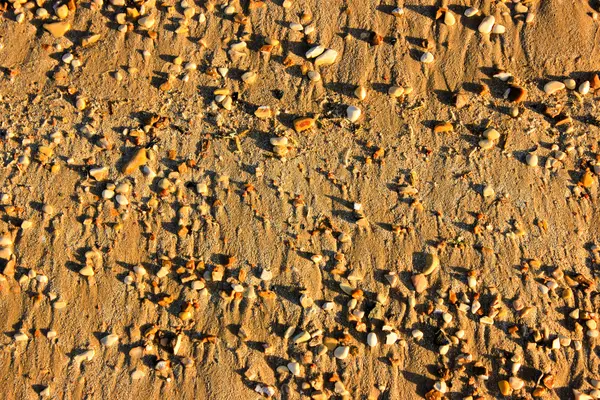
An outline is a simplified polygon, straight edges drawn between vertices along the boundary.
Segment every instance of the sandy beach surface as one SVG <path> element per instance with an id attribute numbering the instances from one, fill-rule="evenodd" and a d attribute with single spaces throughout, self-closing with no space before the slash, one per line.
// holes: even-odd
<path id="1" fill-rule="evenodd" d="M 0 397 L 4 399 L 484 399 L 600 399 L 599 266 L 598 142 L 600 138 L 600 26 L 598 2 L 557 0 L 522 1 L 260 0 L 148 0 L 0 1 L 0 298 Z"/>

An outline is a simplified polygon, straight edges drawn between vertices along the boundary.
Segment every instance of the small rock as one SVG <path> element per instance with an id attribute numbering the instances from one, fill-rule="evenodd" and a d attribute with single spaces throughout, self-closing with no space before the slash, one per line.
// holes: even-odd
<path id="1" fill-rule="evenodd" d="M 345 359 L 348 357 L 350 348 L 347 346 L 338 346 L 334 351 L 334 356 L 337 358 L 341 360 Z"/>
<path id="2" fill-rule="evenodd" d="M 421 293 L 426 290 L 428 286 L 428 282 L 427 277 L 423 274 L 415 274 L 417 275 L 413 275 L 411 279 L 416 292 Z"/>
<path id="3" fill-rule="evenodd" d="M 427 64 L 432 63 L 434 60 L 434 55 L 430 52 L 425 52 L 421 55 L 420 60 L 421 62 Z"/>
<path id="4" fill-rule="evenodd" d="M 487 34 L 491 33 L 494 25 L 495 23 L 495 17 L 493 16 L 486 16 L 482 21 L 478 27 L 478 30 L 480 33 Z"/>
<path id="5" fill-rule="evenodd" d="M 367 344 L 371 347 L 375 347 L 378 343 L 377 335 L 373 332 L 370 332 L 367 336 Z"/>
<path id="6" fill-rule="evenodd" d="M 358 107 L 354 106 L 349 106 L 347 109 L 347 118 L 350 122 L 354 123 L 355 122 L 359 119 L 361 115 L 361 111 Z"/>
<path id="7" fill-rule="evenodd" d="M 508 381 L 504 380 L 502 380 L 498 382 L 498 386 L 503 396 L 508 396 L 512 391 L 512 389 Z"/>
<path id="8" fill-rule="evenodd" d="M 318 45 L 309 49 L 305 54 L 306 58 L 310 59 L 315 58 L 321 55 L 325 50 L 326 49 L 322 46 Z"/>
<path id="9" fill-rule="evenodd" d="M 547 95 L 551 95 L 565 88 L 565 84 L 561 82 L 557 81 L 550 81 L 544 85 L 544 91 Z"/>
<path id="10" fill-rule="evenodd" d="M 61 21 L 59 22 L 50 23 L 42 25 L 44 26 L 42 27 L 53 36 L 57 38 L 61 37 L 65 35 L 67 31 L 69 31 L 71 27 L 70 23 L 65 21 Z"/>
<path id="11" fill-rule="evenodd" d="M 327 50 L 317 57 L 314 62 L 315 66 L 327 66 L 333 64 L 336 60 L 338 56 L 338 52 L 335 50 L 331 49 L 327 49 Z"/>
<path id="12" fill-rule="evenodd" d="M 464 12 L 464 16 L 468 18 L 475 16 L 479 11 L 477 8 L 469 7 Z"/>
<path id="13" fill-rule="evenodd" d="M 107 347 L 110 347 L 114 345 L 118 342 L 119 338 L 118 335 L 114 334 L 110 334 L 104 337 L 100 340 L 101 344 Z"/>

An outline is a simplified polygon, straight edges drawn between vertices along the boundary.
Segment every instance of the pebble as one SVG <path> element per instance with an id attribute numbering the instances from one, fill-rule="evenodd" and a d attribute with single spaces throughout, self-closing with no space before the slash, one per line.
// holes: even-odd
<path id="1" fill-rule="evenodd" d="M 302 24 L 296 22 L 292 22 L 291 24 L 290 22 L 290 29 L 291 29 L 295 31 L 302 31 L 304 28 Z"/>
<path id="2" fill-rule="evenodd" d="M 528 153 L 526 157 L 526 162 L 528 166 L 534 167 L 538 165 L 539 160 L 537 155 L 533 153 Z"/>
<path id="3" fill-rule="evenodd" d="M 433 253 L 427 253 L 426 256 L 426 263 L 425 268 L 422 273 L 422 274 L 426 276 L 429 275 L 434 272 L 438 269 L 440 265 L 440 261 L 438 255 Z"/>
<path id="4" fill-rule="evenodd" d="M 424 335 L 423 332 L 417 329 L 416 329 L 412 331 L 411 334 L 414 339 L 418 341 L 418 340 L 422 339 Z"/>
<path id="5" fill-rule="evenodd" d="M 565 84 L 561 82 L 557 81 L 550 81 L 544 85 L 544 91 L 547 95 L 551 95 L 555 93 L 564 89 L 565 88 Z"/>
<path id="6" fill-rule="evenodd" d="M 448 9 L 445 13 L 444 18 L 444 24 L 448 26 L 452 26 L 455 25 L 456 21 L 456 18 L 453 13 L 449 10 Z"/>
<path id="7" fill-rule="evenodd" d="M 96 168 L 92 168 L 89 173 L 96 181 L 100 181 L 104 180 L 108 177 L 108 173 L 109 171 L 107 167 L 100 167 Z"/>
<path id="8" fill-rule="evenodd" d="M 469 7 L 464 12 L 464 16 L 468 18 L 475 16 L 479 11 L 477 8 Z"/>
<path id="9" fill-rule="evenodd" d="M 309 49 L 305 54 L 306 58 L 310 59 L 315 58 L 319 56 L 324 53 L 325 49 L 323 46 L 318 45 Z"/>
<path id="10" fill-rule="evenodd" d="M 80 364 L 84 361 L 91 361 L 95 355 L 95 350 L 93 349 L 89 349 L 73 357 L 76 364 Z"/>
<path id="11" fill-rule="evenodd" d="M 85 266 L 78 272 L 82 275 L 88 277 L 94 276 L 94 271 L 92 267 L 93 266 L 88 265 L 86 266 Z"/>
<path id="12" fill-rule="evenodd" d="M 343 360 L 347 358 L 348 357 L 350 348 L 347 346 L 338 346 L 334 351 L 334 356 L 338 359 Z"/>
<path id="13" fill-rule="evenodd" d="M 495 17 L 493 16 L 486 16 L 481 22 L 478 27 L 478 30 L 480 33 L 487 34 L 491 33 L 494 25 L 495 23 Z"/>
<path id="14" fill-rule="evenodd" d="M 404 15 L 404 9 L 400 7 L 396 7 L 398 8 L 393 9 L 391 13 L 392 15 L 396 17 L 400 17 L 400 16 Z"/>
<path id="15" fill-rule="evenodd" d="M 421 55 L 420 60 L 421 62 L 427 64 L 432 63 L 434 60 L 434 55 L 430 52 L 425 52 Z"/>
<path id="16" fill-rule="evenodd" d="M 132 173 L 140 167 L 146 164 L 147 160 L 148 161 L 146 149 L 141 147 L 134 155 L 127 164 L 123 167 L 123 173 L 127 175 Z"/>
<path id="17" fill-rule="evenodd" d="M 17 332 L 14 336 L 14 340 L 17 342 L 25 342 L 29 340 L 29 337 L 23 332 Z"/>
<path id="18" fill-rule="evenodd" d="M 291 362 L 287 364 L 287 366 L 288 370 L 295 376 L 300 376 L 301 372 L 300 368 L 300 364 L 297 362 Z"/>
<path id="19" fill-rule="evenodd" d="M 361 86 L 359 86 L 355 89 L 354 93 L 357 98 L 362 101 L 363 100 L 365 99 L 367 95 L 367 91 L 365 87 Z"/>
<path id="20" fill-rule="evenodd" d="M 338 52 L 336 50 L 332 49 L 327 49 L 327 50 L 317 57 L 314 62 L 315 66 L 325 66 L 332 65 L 336 60 L 338 56 Z"/>
<path id="21" fill-rule="evenodd" d="M 292 340 L 294 344 L 298 344 L 306 342 L 310 340 L 311 339 L 311 335 L 306 331 L 302 331 L 292 338 Z"/>
<path id="22" fill-rule="evenodd" d="M 569 79 L 566 79 L 562 82 L 564 83 L 566 88 L 570 90 L 574 90 L 576 87 L 576 81 L 573 79 L 567 78 Z"/>
<path id="23" fill-rule="evenodd" d="M 102 338 L 100 341 L 103 346 L 110 347 L 114 345 L 118 342 L 119 338 L 118 335 L 114 334 L 110 334 Z"/>
<path id="24" fill-rule="evenodd" d="M 127 206 L 129 203 L 127 197 L 121 194 L 117 194 L 115 198 L 115 199 L 117 203 L 118 204 L 122 206 Z"/>
<path id="25" fill-rule="evenodd" d="M 398 337 L 397 333 L 394 332 L 390 332 L 386 335 L 386 339 L 385 344 L 388 345 L 392 345 L 396 343 L 398 339 Z"/>
<path id="26" fill-rule="evenodd" d="M 388 94 L 393 97 L 396 98 L 402 96 L 404 93 L 404 88 L 400 86 L 392 86 L 388 88 Z"/>
<path id="27" fill-rule="evenodd" d="M 523 388 L 524 384 L 524 382 L 522 379 L 513 376 L 509 378 L 509 383 L 511 387 L 513 390 L 517 391 Z"/>
<path id="28" fill-rule="evenodd" d="M 317 82 L 321 80 L 321 76 L 319 72 L 317 71 L 309 71 L 307 75 L 311 82 Z"/>
<path id="29" fill-rule="evenodd" d="M 105 199 L 111 199 L 114 197 L 115 193 L 113 190 L 109 189 L 106 189 L 102 191 L 102 198 Z"/>
<path id="30" fill-rule="evenodd" d="M 358 107 L 354 106 L 349 106 L 347 109 L 347 118 L 351 123 L 357 122 L 361 115 L 361 111 Z"/>
<path id="31" fill-rule="evenodd" d="M 446 382 L 444 381 L 436 381 L 434 384 L 434 389 L 439 392 L 443 394 L 446 393 L 448 388 Z"/>
<path id="32" fill-rule="evenodd" d="M 578 91 L 579 93 L 583 95 L 587 95 L 589 93 L 591 85 L 589 81 L 585 81 L 579 86 Z"/>
<path id="33" fill-rule="evenodd" d="M 376 334 L 372 332 L 370 332 L 367 336 L 367 344 L 371 347 L 375 347 L 378 343 L 378 339 Z"/>
<path id="34" fill-rule="evenodd" d="M 42 25 L 44 26 L 42 27 L 48 32 L 55 38 L 59 38 L 63 36 L 70 30 L 71 26 L 69 22 L 61 21 L 59 22 L 50 23 Z"/>
<path id="35" fill-rule="evenodd" d="M 506 31 L 506 27 L 500 24 L 496 24 L 493 26 L 492 33 L 497 34 L 504 34 Z"/>
<path id="36" fill-rule="evenodd" d="M 251 85 L 255 83 L 258 77 L 258 75 L 256 72 L 252 71 L 248 71 L 241 76 L 242 81 L 249 85 Z"/>
<path id="37" fill-rule="evenodd" d="M 508 381 L 504 380 L 502 380 L 498 382 L 498 386 L 503 396 L 509 396 L 512 391 L 512 389 Z"/>
<path id="38" fill-rule="evenodd" d="M 417 293 L 421 293 L 426 290 L 428 286 L 428 282 L 427 277 L 423 274 L 416 274 L 411 277 L 411 280 L 413 284 L 414 288 Z"/>
<path id="39" fill-rule="evenodd" d="M 155 24 L 155 20 L 153 16 L 145 16 L 139 19 L 138 20 L 138 24 L 143 27 L 147 29 L 149 29 Z"/>

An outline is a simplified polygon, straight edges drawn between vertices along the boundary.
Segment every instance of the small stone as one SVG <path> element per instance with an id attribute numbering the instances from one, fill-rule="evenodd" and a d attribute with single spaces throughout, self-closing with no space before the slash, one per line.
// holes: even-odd
<path id="1" fill-rule="evenodd" d="M 312 118 L 306 117 L 303 118 L 295 119 L 293 123 L 295 131 L 298 133 L 305 131 L 312 128 L 314 126 L 315 122 L 316 121 Z"/>
<path id="2" fill-rule="evenodd" d="M 508 381 L 504 380 L 502 380 L 498 382 L 498 386 L 503 396 L 509 396 L 512 391 L 512 389 Z"/>
<path id="3" fill-rule="evenodd" d="M 55 9 L 55 13 L 58 18 L 63 19 L 67 18 L 69 14 L 69 10 L 67 5 L 65 4 L 63 4 Z"/>
<path id="4" fill-rule="evenodd" d="M 341 360 L 345 359 L 348 357 L 350 348 L 347 346 L 338 346 L 334 351 L 334 356 L 337 358 Z"/>
<path id="5" fill-rule="evenodd" d="M 500 134 L 496 129 L 490 128 L 488 129 L 486 129 L 483 134 L 484 138 L 490 140 L 497 140 L 500 138 Z"/>
<path id="6" fill-rule="evenodd" d="M 421 62 L 427 64 L 432 63 L 434 60 L 434 55 L 430 52 L 425 52 L 421 55 L 420 60 Z"/>
<path id="7" fill-rule="evenodd" d="M 453 13 L 449 10 L 448 9 L 445 13 L 444 18 L 444 24 L 448 26 L 452 26 L 455 25 L 456 21 L 456 18 Z"/>
<path id="8" fill-rule="evenodd" d="M 241 75 L 241 77 L 242 81 L 249 85 L 251 85 L 255 83 L 257 79 L 258 75 L 256 72 L 252 71 L 249 71 Z"/>
<path id="9" fill-rule="evenodd" d="M 393 9 L 391 13 L 392 15 L 396 17 L 400 17 L 400 16 L 404 15 L 404 9 L 400 7 L 396 7 L 398 8 Z"/>
<path id="10" fill-rule="evenodd" d="M 300 376 L 300 366 L 298 362 L 291 362 L 287 364 L 287 366 L 288 370 L 295 376 Z"/>
<path id="11" fill-rule="evenodd" d="M 366 98 L 367 94 L 367 93 L 366 89 L 362 86 L 359 86 L 355 89 L 354 93 L 357 98 L 362 101 L 363 100 Z"/>
<path id="12" fill-rule="evenodd" d="M 437 254 L 431 253 L 427 253 L 426 256 L 426 263 L 425 268 L 422 273 L 424 275 L 429 275 L 439 268 L 440 264 L 439 258 Z"/>
<path id="13" fill-rule="evenodd" d="M 86 277 L 90 277 L 94 275 L 94 271 L 92 267 L 93 266 L 88 265 L 84 267 L 78 272 L 82 275 Z"/>
<path id="14" fill-rule="evenodd" d="M 292 22 L 291 24 L 290 22 L 290 29 L 291 29 L 295 31 L 302 31 L 304 28 L 302 24 L 296 22 Z"/>
<path id="15" fill-rule="evenodd" d="M 155 20 L 153 16 L 145 16 L 139 19 L 138 20 L 138 24 L 143 27 L 147 29 L 149 29 L 155 24 Z"/>
<path id="16" fill-rule="evenodd" d="M 84 361 L 91 361 L 95 355 L 95 351 L 94 349 L 90 349 L 73 357 L 76 364 L 80 364 Z"/>
<path id="17" fill-rule="evenodd" d="M 367 344 L 371 347 L 375 347 L 378 343 L 377 335 L 375 333 L 371 332 L 367 335 Z"/>
<path id="18" fill-rule="evenodd" d="M 116 202 L 121 206 L 127 206 L 129 203 L 127 197 L 121 194 L 117 194 L 115 198 Z"/>
<path id="19" fill-rule="evenodd" d="M 513 390 L 517 391 L 523 388 L 524 384 L 524 382 L 522 379 L 513 376 L 509 378 L 509 383 L 511 387 Z"/>
<path id="20" fill-rule="evenodd" d="M 354 123 L 355 122 L 359 119 L 361 115 L 361 111 L 358 107 L 354 106 L 349 106 L 347 109 L 347 118 L 350 122 Z"/>
<path id="21" fill-rule="evenodd" d="M 506 31 L 506 27 L 500 24 L 496 24 L 493 26 L 492 33 L 497 34 L 504 34 Z"/>
<path id="22" fill-rule="evenodd" d="M 261 119 L 266 119 L 270 118 L 274 115 L 270 106 L 260 106 L 254 113 L 255 116 Z"/>
<path id="23" fill-rule="evenodd" d="M 102 338 L 100 341 L 103 346 L 110 347 L 114 345 L 118 342 L 119 338 L 118 335 L 114 334 L 110 334 Z"/>
<path id="24" fill-rule="evenodd" d="M 109 171 L 107 167 L 101 167 L 97 168 L 94 168 L 90 169 L 90 176 L 92 176 L 96 181 L 100 181 L 104 180 L 108 177 L 108 173 Z"/>
<path id="25" fill-rule="evenodd" d="M 464 16 L 468 18 L 475 16 L 479 11 L 477 8 L 469 7 L 464 12 Z"/>
<path id="26" fill-rule="evenodd" d="M 484 140 L 480 140 L 478 144 L 479 144 L 480 148 L 484 150 L 489 150 L 493 148 L 494 146 L 494 141 L 487 139 L 482 139 Z"/>
<path id="27" fill-rule="evenodd" d="M 564 89 L 565 88 L 565 84 L 561 82 L 557 81 L 550 81 L 544 85 L 544 91 L 547 95 L 551 95 L 555 93 Z"/>
<path id="28" fill-rule="evenodd" d="M 566 88 L 570 90 L 574 90 L 576 87 L 576 81 L 573 79 L 567 78 L 569 79 L 566 79 L 562 82 L 564 83 Z"/>
<path id="29" fill-rule="evenodd" d="M 393 97 L 396 98 L 402 96 L 404 93 L 404 88 L 400 86 L 390 86 L 392 87 L 388 88 L 388 94 Z"/>
<path id="30" fill-rule="evenodd" d="M 443 394 L 446 393 L 448 388 L 446 382 L 444 381 L 436 381 L 434 384 L 434 389 L 439 392 Z"/>
<path id="31" fill-rule="evenodd" d="M 386 336 L 386 339 L 385 344 L 388 345 L 392 345 L 396 343 L 398 339 L 398 334 L 392 331 L 393 332 L 389 332 Z"/>
<path id="32" fill-rule="evenodd" d="M 331 49 L 327 49 L 327 50 L 317 57 L 314 62 L 315 66 L 327 66 L 333 64 L 336 60 L 338 56 L 338 52 L 335 50 Z"/>
<path id="33" fill-rule="evenodd" d="M 585 95 L 589 93 L 591 85 L 589 81 L 585 81 L 579 86 L 578 91 L 580 94 Z"/>
<path id="34" fill-rule="evenodd" d="M 528 153 L 526 157 L 526 162 L 528 166 L 534 167 L 538 165 L 538 157 L 536 154 L 532 153 Z"/>
<path id="35" fill-rule="evenodd" d="M 326 49 L 322 46 L 318 45 L 309 49 L 305 54 L 306 58 L 310 59 L 315 58 L 321 55 L 325 50 Z"/>
<path id="36" fill-rule="evenodd" d="M 321 76 L 319 72 L 317 71 L 309 71 L 307 74 L 308 78 L 313 82 L 317 82 L 321 80 Z"/>
<path id="37" fill-rule="evenodd" d="M 433 131 L 435 134 L 442 133 L 452 132 L 453 130 L 453 126 L 451 122 L 442 122 L 444 123 L 439 123 L 434 126 Z"/>
<path id="38" fill-rule="evenodd" d="M 416 329 L 411 332 L 412 337 L 416 340 L 420 340 L 424 336 L 423 332 L 417 329 Z"/>
<path id="39" fill-rule="evenodd" d="M 145 165 L 148 160 L 147 153 L 145 148 L 140 148 L 134 155 L 131 160 L 127 163 L 123 169 L 124 174 L 128 175 L 132 173 L 141 166 Z"/>
<path id="40" fill-rule="evenodd" d="M 292 343 L 298 344 L 306 342 L 310 340 L 311 339 L 311 335 L 306 331 L 303 331 L 293 337 L 292 341 L 294 342 Z"/>
<path id="41" fill-rule="evenodd" d="M 57 22 L 45 24 L 44 23 L 43 28 L 53 36 L 57 38 L 61 37 L 65 35 L 67 31 L 69 31 L 71 27 L 70 23 L 65 21 L 60 21 L 62 22 Z"/>
<path id="42" fill-rule="evenodd" d="M 423 274 L 415 274 L 417 275 L 413 275 L 411 279 L 416 292 L 421 293 L 426 290 L 428 286 L 428 282 L 427 277 Z"/>
<path id="43" fill-rule="evenodd" d="M 480 33 L 487 34 L 491 33 L 494 25 L 495 23 L 495 17 L 493 16 L 488 16 L 483 19 L 478 27 L 478 30 Z"/>
<path id="44" fill-rule="evenodd" d="M 23 332 L 17 332 L 14 336 L 14 340 L 17 342 L 25 342 L 29 340 L 29 337 Z"/>

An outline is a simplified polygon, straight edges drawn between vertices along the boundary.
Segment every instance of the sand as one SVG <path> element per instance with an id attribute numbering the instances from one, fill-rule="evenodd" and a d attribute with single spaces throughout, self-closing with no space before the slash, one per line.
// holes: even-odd
<path id="1" fill-rule="evenodd" d="M 4 399 L 192 399 L 259 399 L 270 386 L 278 399 L 325 398 L 421 399 L 443 378 L 449 399 L 502 397 L 497 383 L 511 376 L 512 356 L 521 355 L 524 388 L 513 393 L 515 398 L 530 398 L 544 386 L 546 399 L 573 399 L 573 389 L 591 393 L 590 379 L 600 379 L 598 338 L 589 338 L 585 320 L 600 308 L 594 247 L 599 242 L 598 185 L 594 166 L 600 132 L 597 87 L 584 96 L 567 89 L 547 96 L 542 89 L 550 80 L 592 81 L 599 68 L 598 27 L 593 3 L 556 0 L 525 3 L 536 18 L 528 24 L 512 2 L 462 2 L 446 4 L 457 18 L 452 27 L 435 18 L 439 3 L 356 0 L 294 0 L 286 10 L 281 1 L 269 1 L 249 11 L 249 1 L 230 3 L 248 18 L 244 28 L 217 3 L 211 12 L 199 1 L 187 33 L 175 34 L 184 9 L 178 3 L 146 4 L 155 19 L 156 40 L 134 22 L 130 32 L 119 32 L 115 16 L 125 8 L 81 1 L 66 18 L 72 28 L 58 39 L 43 30 L 42 24 L 55 20 L 52 3 L 45 4 L 49 17 L 35 17 L 35 3 L 20 24 L 11 5 L 0 19 L 2 198 L 0 230 L 14 241 L 14 272 L 4 267 L 0 287 L 0 386 Z M 304 53 L 317 43 L 340 53 L 333 65 L 320 67 L 321 80 L 313 83 L 305 74 L 314 68 Z M 410 278 L 425 269 L 426 254 L 438 254 L 441 266 L 428 276 L 428 288 L 417 295 Z M 510 84 L 492 76 L 502 70 L 512 74 L 513 83 L 527 90 L 526 100 L 515 105 L 502 97 Z M 340 339 L 351 348 L 346 360 L 335 359 L 333 349 L 317 356 L 317 345 L 326 337 Z M 140 148 L 150 149 L 147 165 L 158 176 L 149 178 L 139 166 L 126 175 L 122 169 Z M 450 336 L 463 329 L 465 335 L 442 356 L 434 338 L 440 327 Z M 101 196 L 109 184 L 130 184 L 126 206 Z M 489 14 L 507 29 L 503 35 L 478 33 L 478 24 Z M 324 334 L 299 345 L 284 336 L 289 327 Z M 306 36 L 289 28 L 307 12 L 316 31 Z M 347 307 L 352 297 L 340 289 L 342 283 L 359 290 L 356 308 L 365 312 L 361 319 Z M 457 310 L 463 296 L 481 301 L 481 315 Z M 232 60 L 228 47 L 242 38 L 248 32 L 246 55 Z M 287 136 L 289 148 L 284 158 L 273 153 L 271 137 Z M 231 111 L 214 102 L 217 87 L 231 89 Z M 297 134 L 292 125 L 298 117 L 316 118 L 315 127 Z M 479 144 L 488 127 L 501 133 L 486 151 Z M 278 115 L 265 120 L 253 116 L 258 106 L 270 106 Z M 102 256 L 88 261 L 95 275 L 81 276 L 88 250 Z M 398 332 L 399 342 L 386 346 L 384 324 Z M 345 119 L 350 104 L 360 108 L 362 116 L 353 124 Z M 108 167 L 107 178 L 98 182 L 88 172 L 96 167 Z M 523 318 L 512 306 L 517 298 L 533 310 Z M 387 92 L 393 84 L 413 91 L 394 99 Z M 566 347 L 548 348 L 558 334 L 573 340 Z M 119 336 L 118 344 L 107 348 L 99 341 L 111 332 Z M 75 69 L 61 60 L 68 51 L 83 64 Z M 270 53 L 260 51 L 267 37 L 281 41 Z M 300 364 L 300 377 L 281 370 L 293 360 Z M 467 105 L 457 109 L 452 94 L 462 91 Z M 259 74 L 251 86 L 240 79 L 247 70 Z M 539 158 L 538 167 L 527 166 L 526 155 L 533 151 Z M 98 42 L 83 47 L 80 40 L 99 33 Z M 538 288 L 550 280 L 559 284 L 547 294 Z M 353 93 L 359 84 L 368 90 L 362 102 Z M 378 345 L 367 346 L 367 332 L 377 333 Z M 463 352 L 473 356 L 462 368 L 456 358 Z M 449 121 L 452 131 L 436 132 L 434 126 Z M 431 64 L 419 62 L 425 50 L 435 57 Z M 475 290 L 467 286 L 469 272 L 478 277 Z M 95 353 L 89 361 L 75 357 L 91 348 Z M 481 11 L 470 19 L 462 15 L 469 6 Z M 545 115 L 545 107 L 560 108 L 557 118 Z M 185 64 L 198 64 L 184 83 Z M 156 273 L 169 262 L 173 266 L 162 279 Z M 571 279 L 582 273 L 591 283 L 573 283 Z M 549 389 L 540 379 L 545 373 L 554 376 Z M 335 393 L 335 380 L 342 381 L 347 393 Z M 400 278 L 393 286 L 385 276 L 392 271 Z M 568 315 L 576 308 L 583 312 L 578 322 Z M 272 281 L 260 280 L 264 270 L 272 271 Z M 212 68 L 229 67 L 226 79 Z M 411 337 L 415 328 L 424 332 L 421 341 Z M 197 183 L 206 183 L 207 194 L 198 194 Z M 391 12 L 400 5 L 405 13 L 397 18 Z M 372 45 L 373 32 L 381 36 L 381 44 Z M 457 294 L 458 302 L 451 305 L 449 290 Z M 492 326 L 479 321 L 492 313 Z M 587 168 L 591 183 L 581 181 Z M 332 300 L 333 311 L 320 308 Z M 343 231 L 351 242 L 337 240 Z M 181 345 L 172 354 L 177 334 Z M 481 379 L 481 365 L 490 379 Z M 223 269 L 223 280 L 212 280 Z M 14 340 L 19 331 L 27 340 Z"/>

